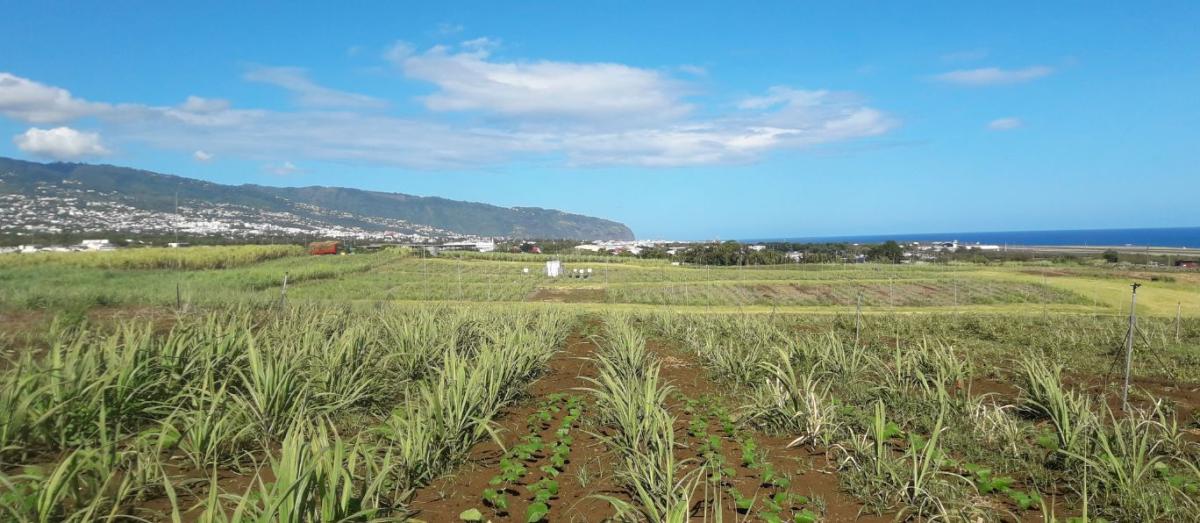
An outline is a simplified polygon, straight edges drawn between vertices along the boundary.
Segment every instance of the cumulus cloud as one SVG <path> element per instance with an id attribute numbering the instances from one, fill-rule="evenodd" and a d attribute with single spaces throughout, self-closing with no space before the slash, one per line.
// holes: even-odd
<path id="1" fill-rule="evenodd" d="M 401 41 L 395 41 L 392 45 L 387 47 L 382 54 L 382 58 L 394 64 L 399 63 L 410 56 L 415 52 L 415 48 L 407 42 Z"/>
<path id="2" fill-rule="evenodd" d="M 101 144 L 100 134 L 92 132 L 81 132 L 69 127 L 58 127 L 50 129 L 42 129 L 34 127 L 29 129 L 25 132 L 14 137 L 13 141 L 20 150 L 37 156 L 59 160 L 69 160 L 108 154 L 110 151 Z"/>
<path id="3" fill-rule="evenodd" d="M 465 27 L 461 24 L 456 24 L 444 22 L 443 23 L 439 23 L 434 32 L 437 36 L 451 36 L 456 35 L 464 31 Z"/>
<path id="4" fill-rule="evenodd" d="M 409 77 L 430 82 L 438 86 L 438 91 L 424 98 L 427 108 L 436 111 L 478 111 L 518 117 L 586 119 L 590 120 L 671 119 L 686 115 L 692 107 L 682 100 L 683 90 L 680 83 L 657 71 L 614 63 L 542 61 L 525 62 L 492 60 L 491 54 L 496 42 L 486 39 L 478 39 L 462 43 L 456 50 L 443 46 L 436 46 L 422 53 L 414 53 L 410 46 L 396 47 L 386 56 Z"/>
<path id="5" fill-rule="evenodd" d="M 1024 83 L 1050 75 L 1055 71 L 1049 66 L 1037 65 L 1019 69 L 1004 69 L 993 67 L 957 70 L 935 75 L 934 79 L 942 82 L 966 86 L 985 86 Z"/>
<path id="6" fill-rule="evenodd" d="M 1014 117 L 1006 117 L 993 120 L 987 124 L 988 130 L 1001 131 L 1017 129 L 1023 125 L 1023 121 L 1021 119 Z"/>
<path id="7" fill-rule="evenodd" d="M 98 113 L 108 109 L 108 105 L 88 102 L 74 97 L 65 89 L 49 86 L 4 72 L 0 72 L 0 113 L 8 117 L 35 124 L 58 123 Z"/>
<path id="8" fill-rule="evenodd" d="M 362 94 L 338 90 L 319 85 L 310 79 L 306 70 L 298 67 L 281 67 L 255 66 L 244 75 L 245 80 L 278 86 L 292 92 L 299 105 L 311 107 L 372 108 L 386 107 L 387 103 L 383 100 Z"/>
<path id="9" fill-rule="evenodd" d="M 667 128 L 635 129 L 628 131 L 571 136 L 566 141 L 565 150 L 575 164 L 627 164 L 664 167 L 749 161 L 772 149 L 809 147 L 832 142 L 881 135 L 899 124 L 880 111 L 863 105 L 852 96 L 824 91 L 808 91 L 778 86 L 770 89 L 765 95 L 745 98 L 737 104 L 744 112 L 723 118 L 675 125 Z"/>
<path id="10" fill-rule="evenodd" d="M 106 137 L 189 154 L 199 162 L 218 156 L 261 160 L 266 171 L 289 175 L 301 169 L 273 162 L 280 158 L 428 169 L 485 167 L 520 160 L 566 159 L 570 165 L 637 165 L 658 167 L 748 162 L 776 150 L 803 148 L 882 135 L 898 125 L 892 117 L 847 93 L 776 86 L 759 95 L 743 98 L 725 110 L 712 109 L 697 117 L 685 100 L 680 85 L 664 73 L 617 64 L 549 62 L 503 62 L 489 59 L 494 40 L 476 41 L 453 52 L 446 49 L 416 53 L 401 43 L 390 49 L 406 72 L 434 83 L 437 90 L 426 102 L 431 110 L 424 114 L 400 117 L 352 104 L 332 110 L 302 107 L 286 111 L 237 107 L 227 100 L 192 95 L 177 105 L 103 104 L 75 100 L 88 106 L 102 106 L 104 110 L 86 114 L 98 120 Z M 288 70 L 273 80 L 308 80 Z M 441 112 L 470 109 L 472 113 L 447 117 Z M 104 150 L 96 137 L 91 154 Z"/>
<path id="11" fill-rule="evenodd" d="M 279 176 L 286 176 L 294 174 L 302 170 L 290 161 L 286 161 L 280 164 L 270 165 L 266 166 L 266 170 L 270 173 Z"/>

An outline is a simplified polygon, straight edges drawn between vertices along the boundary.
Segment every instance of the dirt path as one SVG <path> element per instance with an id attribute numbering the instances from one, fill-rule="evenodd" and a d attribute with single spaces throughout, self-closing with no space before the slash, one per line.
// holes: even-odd
<path id="1" fill-rule="evenodd" d="M 416 511 L 415 518 L 431 522 L 447 522 L 460 521 L 459 516 L 465 510 L 476 508 L 490 521 L 524 521 L 531 497 L 525 488 L 547 476 L 539 468 L 548 463 L 547 452 L 541 452 L 537 460 L 524 465 L 531 472 L 514 485 L 508 499 L 507 514 L 502 514 L 485 504 L 481 497 L 485 489 L 494 488 L 488 481 L 501 472 L 500 460 L 505 452 L 495 441 L 488 441 L 478 445 L 470 453 L 467 464 L 454 474 L 436 481 L 417 492 L 409 507 Z M 611 457 L 600 440 L 587 432 L 587 424 L 578 424 L 569 432 L 573 441 L 565 469 L 556 479 L 559 486 L 558 498 L 551 500 L 548 521 L 602 521 L 612 516 L 614 512 L 605 501 L 590 497 L 596 494 L 624 497 L 618 485 L 613 481 Z M 574 394 L 585 398 L 584 420 L 590 415 L 591 403 L 586 393 L 575 389 L 592 385 L 583 378 L 596 376 L 596 369 L 591 359 L 597 346 L 589 339 L 578 333 L 569 338 L 565 350 L 550 359 L 548 373 L 530 385 L 532 399 L 506 412 L 499 423 L 505 448 L 512 448 L 524 436 L 531 434 L 527 419 L 539 410 L 538 406 L 555 394 Z M 567 411 L 563 410 L 554 414 L 553 419 L 536 432 L 544 442 L 555 441 L 555 431 Z"/>
<path id="2" fill-rule="evenodd" d="M 528 301 L 550 302 L 557 303 L 605 303 L 607 294 L 604 289 L 592 288 L 551 288 L 539 287 L 528 297 Z"/>
<path id="3" fill-rule="evenodd" d="M 722 513 L 726 521 L 760 521 L 752 514 L 763 505 L 762 499 L 784 490 L 789 493 L 823 501 L 825 510 L 822 522 L 888 522 L 894 519 L 890 516 L 859 515 L 862 505 L 840 490 L 834 464 L 829 461 L 824 452 L 803 448 L 787 448 L 793 438 L 784 436 L 772 437 L 747 428 L 739 429 L 735 438 L 725 433 L 718 420 L 709 414 L 707 435 L 720 437 L 720 450 L 725 462 L 732 466 L 734 473 L 727 481 L 743 496 L 758 499 L 750 516 L 737 512 L 728 497 L 722 499 Z M 698 413 L 695 405 L 689 406 L 684 398 L 695 400 L 711 397 L 714 402 L 730 404 L 730 391 L 709 380 L 707 371 L 689 355 L 652 341 L 648 345 L 649 350 L 657 355 L 662 365 L 662 377 L 669 381 L 679 394 L 668 407 L 676 417 L 676 440 L 682 447 L 678 453 L 680 459 L 697 459 L 704 445 L 703 440 L 690 432 L 692 420 Z M 786 489 L 774 488 L 766 482 L 763 469 L 748 467 L 742 460 L 742 440 L 751 439 L 759 450 L 765 452 L 766 460 L 775 470 L 788 476 L 790 484 Z M 700 514 L 705 503 L 703 490 L 698 489 L 693 502 L 693 514 Z M 704 521 L 698 517 L 694 521 Z"/>
<path id="4" fill-rule="evenodd" d="M 749 467 L 742 461 L 742 442 L 750 438 L 773 468 L 791 479 L 790 494 L 820 499 L 825 509 L 823 521 L 890 521 L 888 517 L 859 516 L 861 505 L 839 491 L 836 473 L 823 452 L 786 448 L 790 438 L 765 436 L 749 429 L 738 429 L 736 435 L 723 432 L 719 420 L 709 415 L 707 433 L 694 433 L 693 417 L 703 415 L 695 405 L 719 405 L 727 403 L 728 392 L 709 379 L 704 369 L 684 353 L 653 342 L 648 347 L 662 363 L 662 375 L 675 390 L 669 408 L 676 417 L 677 458 L 689 461 L 684 473 L 695 470 L 709 435 L 720 439 L 719 451 L 734 473 L 722 486 L 722 512 L 726 521 L 757 521 L 755 514 L 767 497 L 780 490 L 764 482 L 762 467 Z M 498 488 L 488 482 L 502 473 L 501 460 L 505 452 L 495 441 L 486 441 L 472 450 L 466 464 L 457 472 L 418 491 L 409 506 L 422 521 L 458 521 L 463 510 L 478 509 L 489 521 L 525 521 L 527 507 L 534 501 L 527 487 L 547 476 L 540 469 L 547 461 L 548 452 L 540 452 L 524 464 L 529 473 L 508 488 L 507 510 L 501 512 L 483 501 L 483 491 Z M 614 462 L 603 442 L 589 432 L 585 422 L 570 431 L 573 443 L 565 469 L 556 479 L 559 486 L 558 496 L 551 500 L 547 521 L 606 521 L 614 515 L 610 505 L 592 496 L 603 495 L 629 499 L 612 477 Z M 554 413 L 553 419 L 531 429 L 529 418 L 545 404 L 569 393 L 581 396 L 585 399 L 584 421 L 592 407 L 588 394 L 577 389 L 591 385 L 585 378 L 597 375 L 591 358 L 598 347 L 579 332 L 569 338 L 566 348 L 550 360 L 548 373 L 530 385 L 531 399 L 505 413 L 499 423 L 504 448 L 513 448 L 524 437 L 535 433 L 545 442 L 553 441 L 565 410 Z M 738 511 L 726 492 L 731 486 L 747 498 L 758 498 L 750 516 Z M 693 495 L 694 521 L 704 521 L 706 497 L 711 500 L 713 491 L 705 497 L 704 481 Z"/>

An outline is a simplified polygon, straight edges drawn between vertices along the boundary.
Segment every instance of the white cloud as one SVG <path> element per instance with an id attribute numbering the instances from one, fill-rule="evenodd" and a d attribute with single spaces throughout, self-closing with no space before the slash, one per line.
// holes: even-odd
<path id="1" fill-rule="evenodd" d="M 657 71 L 613 63 L 584 63 L 549 61 L 520 62 L 490 60 L 490 53 L 496 42 L 485 39 L 476 39 L 462 44 L 457 52 L 443 46 L 436 46 L 420 54 L 413 54 L 411 47 L 398 47 L 399 52 L 389 52 L 388 57 L 410 77 L 430 82 L 438 86 L 438 91 L 424 98 L 428 108 L 435 111 L 479 111 L 519 117 L 583 119 L 591 121 L 674 119 L 686 115 L 692 107 L 682 101 L 682 84 Z"/>
<path id="2" fill-rule="evenodd" d="M 952 71 L 935 75 L 934 79 L 943 82 L 967 86 L 985 86 L 1023 83 L 1047 76 L 1053 73 L 1053 68 L 1046 66 L 1037 65 L 1019 69 L 1004 69 L 993 67 Z"/>
<path id="3" fill-rule="evenodd" d="M 752 161 L 762 154 L 775 149 L 803 148 L 839 141 L 880 135 L 895 127 L 899 123 L 880 111 L 860 104 L 851 96 L 822 91 L 807 91 L 778 86 L 770 89 L 766 95 L 742 99 L 737 106 L 747 112 L 715 120 L 657 128 L 573 136 L 566 140 L 564 149 L 575 164 L 629 164 L 647 166 L 677 166 Z"/>
<path id="4" fill-rule="evenodd" d="M 196 161 L 203 162 L 208 162 L 212 160 L 214 156 L 213 154 L 203 150 L 197 150 L 193 152 L 193 157 Z"/>
<path id="5" fill-rule="evenodd" d="M 108 105 L 88 102 L 74 97 L 65 89 L 49 86 L 4 72 L 0 72 L 0 114 L 30 123 L 38 124 L 63 122 L 107 110 Z"/>
<path id="6" fill-rule="evenodd" d="M 303 171 L 290 161 L 286 161 L 281 164 L 266 166 L 266 170 L 270 173 L 279 176 L 287 176 L 301 171 Z"/>
<path id="7" fill-rule="evenodd" d="M 50 129 L 30 128 L 25 132 L 14 137 L 13 141 L 20 150 L 37 156 L 60 160 L 66 160 L 77 159 L 85 157 L 109 154 L 110 150 L 101 145 L 99 133 L 81 132 L 68 127 L 57 127 Z"/>
<path id="8" fill-rule="evenodd" d="M 268 172 L 293 173 L 285 164 L 270 163 L 279 158 L 430 169 L 487 167 L 519 160 L 563 160 L 573 165 L 631 165 L 654 166 L 704 165 L 753 161 L 770 152 L 879 136 L 898 125 L 895 120 L 849 94 L 775 86 L 760 96 L 744 98 L 723 112 L 713 107 L 702 117 L 692 115 L 670 79 L 661 73 L 616 64 L 524 63 L 496 63 L 486 60 L 486 50 L 470 55 L 429 52 L 411 56 L 423 61 L 420 67 L 466 65 L 470 71 L 436 77 L 448 86 L 437 91 L 443 102 L 490 104 L 485 119 L 460 114 L 449 118 L 437 111 L 403 118 L 355 106 L 336 110 L 299 109 L 283 111 L 238 107 L 226 100 L 192 96 L 174 107 L 133 104 L 108 105 L 95 115 L 106 137 L 191 154 L 198 161 L 216 156 L 259 160 Z M 493 75 L 509 82 L 496 96 L 479 93 L 471 82 L 490 83 Z M 614 114 L 593 110 L 582 103 L 589 93 L 601 97 L 597 103 Z M 643 85 L 659 92 L 646 97 L 633 87 Z M 602 93 L 586 82 L 595 81 L 614 88 Z M 549 92 L 540 100 L 535 95 L 544 84 Z M 620 91 L 635 99 L 620 99 Z M 488 45 L 477 41 L 476 50 Z"/>
<path id="9" fill-rule="evenodd" d="M 415 52 L 415 48 L 409 43 L 402 41 L 397 41 L 385 49 L 382 55 L 383 59 L 393 63 L 399 63 L 410 56 Z"/>
<path id="10" fill-rule="evenodd" d="M 269 84 L 284 88 L 293 93 L 298 104 L 303 106 L 314 107 L 370 108 L 379 108 L 388 106 L 385 101 L 366 95 L 333 89 L 316 84 L 309 78 L 306 70 L 295 67 L 280 67 L 258 66 L 248 71 L 243 77 L 249 81 Z"/>
<path id="11" fill-rule="evenodd" d="M 455 24 L 443 22 L 438 25 L 434 33 L 439 36 L 451 36 L 456 35 L 464 31 L 465 27 L 461 24 Z"/>
<path id="12" fill-rule="evenodd" d="M 1006 117 L 1000 118 L 991 121 L 986 125 L 989 130 L 999 131 L 1012 130 L 1023 126 L 1023 122 L 1021 119 L 1014 117 Z"/>
<path id="13" fill-rule="evenodd" d="M 707 76 L 708 72 L 705 67 L 691 64 L 684 64 L 679 66 L 678 67 L 679 71 L 688 74 L 695 76 Z"/>

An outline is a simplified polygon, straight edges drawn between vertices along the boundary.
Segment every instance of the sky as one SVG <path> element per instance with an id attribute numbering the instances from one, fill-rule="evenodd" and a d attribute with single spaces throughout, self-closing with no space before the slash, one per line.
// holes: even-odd
<path id="1" fill-rule="evenodd" d="M 519 206 L 547 207 L 621 221 L 641 238 L 714 239 L 937 232 L 1200 226 L 1200 2 L 742 2 L 692 2 L 13 2 L 3 6 L 0 27 L 0 155 L 34 160 L 109 163 L 219 182 L 290 186 L 333 185 Z"/>

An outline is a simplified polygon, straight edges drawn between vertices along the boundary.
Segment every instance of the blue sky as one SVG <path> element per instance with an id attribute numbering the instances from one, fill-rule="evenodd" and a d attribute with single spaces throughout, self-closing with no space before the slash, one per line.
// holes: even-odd
<path id="1" fill-rule="evenodd" d="M 0 29 L 0 156 L 111 163 L 235 184 L 337 185 L 521 206 L 550 207 L 623 221 L 641 238 L 725 238 L 1073 228 L 1196 226 L 1200 190 L 1200 2 L 956 2 L 751 2 L 744 6 L 691 2 L 351 3 L 230 3 L 28 2 L 5 6 Z"/>

